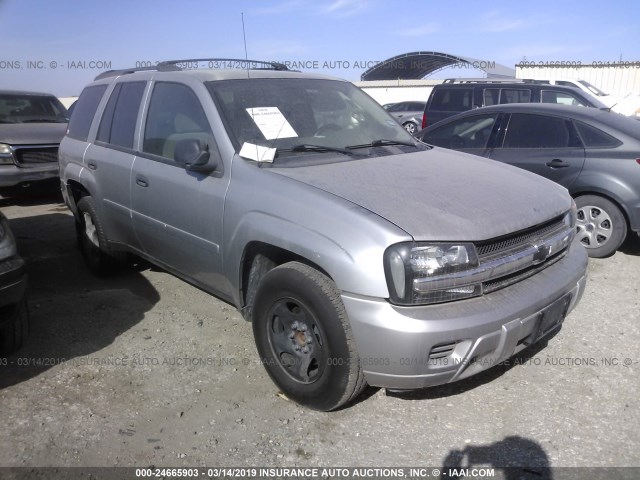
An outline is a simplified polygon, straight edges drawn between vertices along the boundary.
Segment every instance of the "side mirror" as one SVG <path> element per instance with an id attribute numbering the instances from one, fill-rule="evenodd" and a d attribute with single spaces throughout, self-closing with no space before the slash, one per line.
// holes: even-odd
<path id="1" fill-rule="evenodd" d="M 174 149 L 174 159 L 176 163 L 184 166 L 187 170 L 204 173 L 209 173 L 217 168 L 217 161 L 210 161 L 210 155 L 208 146 L 197 139 L 184 139 L 177 142 Z"/>

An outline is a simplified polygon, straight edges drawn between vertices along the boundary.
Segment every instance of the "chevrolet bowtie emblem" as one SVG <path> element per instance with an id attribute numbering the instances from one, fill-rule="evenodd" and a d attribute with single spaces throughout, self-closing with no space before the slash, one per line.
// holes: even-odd
<path id="1" fill-rule="evenodd" d="M 551 252 L 551 246 L 543 244 L 544 245 L 532 245 L 536 250 L 533 257 L 533 264 L 536 265 L 541 263 L 545 261 L 549 256 Z"/>

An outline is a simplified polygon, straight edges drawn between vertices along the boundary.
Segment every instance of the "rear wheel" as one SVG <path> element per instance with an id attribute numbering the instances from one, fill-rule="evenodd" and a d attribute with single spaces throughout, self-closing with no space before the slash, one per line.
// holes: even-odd
<path id="1" fill-rule="evenodd" d="M 265 275 L 258 288 L 252 314 L 254 336 L 261 360 L 272 379 L 287 396 L 301 404 L 317 410 L 327 411 L 335 409 L 356 398 L 366 385 L 347 316 L 339 293 L 334 283 L 327 276 L 308 266 L 297 262 L 291 262 L 272 269 Z"/>
<path id="2" fill-rule="evenodd" d="M 416 124 L 412 122 L 407 122 L 403 124 L 403 126 L 406 131 L 412 135 L 416 135 L 414 134 L 417 133 L 418 129 Z"/>
<path id="3" fill-rule="evenodd" d="M 613 254 L 623 243 L 627 234 L 627 226 L 625 218 L 618 206 L 606 198 L 595 195 L 585 195 L 576 198 L 577 213 L 576 236 L 586 248 L 589 256 L 596 258 L 606 257 Z"/>
<path id="4" fill-rule="evenodd" d="M 108 252 L 107 242 L 102 225 L 97 214 L 94 201 L 89 195 L 81 198 L 77 205 L 78 213 L 78 218 L 76 222 L 76 231 L 81 252 L 89 269 L 94 273 L 98 275 L 105 275 L 112 272 L 122 265 L 126 258 L 126 254 L 122 252 Z"/>

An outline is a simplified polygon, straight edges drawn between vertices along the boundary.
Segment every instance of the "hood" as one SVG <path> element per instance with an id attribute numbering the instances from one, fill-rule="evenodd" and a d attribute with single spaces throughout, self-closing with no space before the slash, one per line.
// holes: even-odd
<path id="1" fill-rule="evenodd" d="M 51 144 L 59 144 L 66 132 L 67 127 L 67 123 L 17 123 L 15 124 L 0 124 L 0 143 L 4 143 L 12 145 L 28 145 Z"/>
<path id="2" fill-rule="evenodd" d="M 418 240 L 451 241 L 481 241 L 512 233 L 549 220 L 570 209 L 571 199 L 566 189 L 544 178 L 521 169 L 483 158 L 438 148 L 429 151 L 348 161 L 339 163 L 290 168 L 271 168 L 272 172 L 302 182 L 343 198 L 373 212 L 399 227 Z"/>

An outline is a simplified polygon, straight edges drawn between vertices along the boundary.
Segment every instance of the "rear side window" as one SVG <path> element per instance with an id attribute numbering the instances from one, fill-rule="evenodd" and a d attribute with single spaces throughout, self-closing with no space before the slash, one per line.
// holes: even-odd
<path id="1" fill-rule="evenodd" d="M 582 106 L 586 106 L 585 103 L 575 96 L 565 92 L 560 92 L 548 90 L 541 90 L 541 103 L 552 103 L 565 105 Z"/>
<path id="2" fill-rule="evenodd" d="M 78 140 L 87 140 L 90 129 L 98 106 L 108 85 L 97 85 L 84 88 L 74 107 L 72 115 L 68 125 L 68 136 Z"/>
<path id="3" fill-rule="evenodd" d="M 441 127 L 434 129 L 423 136 L 422 140 L 430 144 L 446 148 L 456 149 L 473 148 L 485 148 L 491 133 L 497 117 L 497 113 L 492 114 L 475 115 L 470 118 L 466 118 L 453 121 Z"/>
<path id="4" fill-rule="evenodd" d="M 590 125 L 578 121 L 574 121 L 576 127 L 585 146 L 593 148 L 612 147 L 620 145 L 620 141 L 606 133 Z"/>
<path id="5" fill-rule="evenodd" d="M 176 143 L 185 139 L 198 139 L 208 145 L 212 145 L 212 137 L 207 119 L 198 98 L 190 88 L 182 84 L 162 82 L 155 85 L 151 98 L 146 122 L 143 147 L 143 151 L 155 155 L 173 160 Z"/>
<path id="6" fill-rule="evenodd" d="M 136 122 L 140 105 L 146 84 L 146 82 L 125 82 L 117 85 L 111 95 L 104 112 L 97 136 L 97 140 L 114 145 L 131 149 L 133 145 Z"/>
<path id="7" fill-rule="evenodd" d="M 566 119 L 550 116 L 513 113 L 509 121 L 503 145 L 503 148 L 567 148 L 580 146 L 577 142 L 576 136 L 571 134 L 573 130 L 570 122 Z"/>
<path id="8" fill-rule="evenodd" d="M 433 97 L 430 104 L 429 109 L 435 111 L 449 111 L 460 112 L 472 109 L 472 89 L 436 89 L 433 93 Z"/>
<path id="9" fill-rule="evenodd" d="M 500 104 L 521 103 L 530 103 L 531 99 L 531 91 L 528 89 L 502 89 L 500 97 Z"/>
<path id="10" fill-rule="evenodd" d="M 483 96 L 483 105 L 488 106 L 495 105 L 499 103 L 500 90 L 495 88 L 491 89 L 485 89 Z"/>

